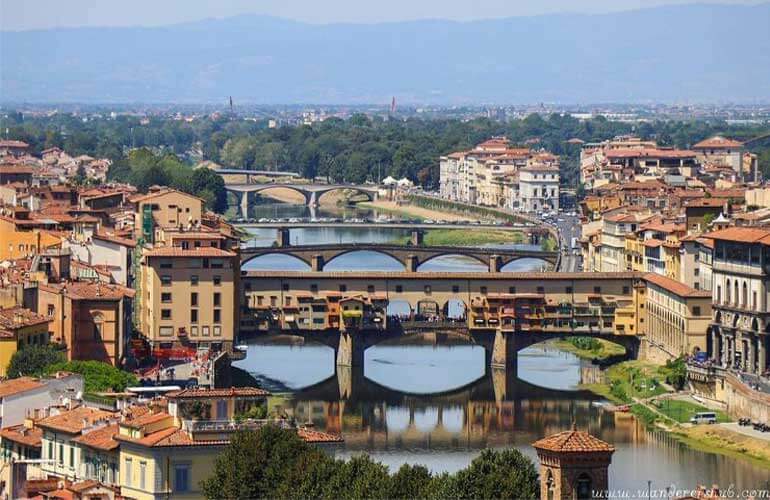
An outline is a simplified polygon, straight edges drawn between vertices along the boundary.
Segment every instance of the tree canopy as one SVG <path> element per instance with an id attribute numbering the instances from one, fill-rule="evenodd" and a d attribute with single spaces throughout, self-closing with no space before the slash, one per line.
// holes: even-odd
<path id="1" fill-rule="evenodd" d="M 433 475 L 423 466 L 403 465 L 395 474 L 391 474 L 385 465 L 375 462 L 366 455 L 357 455 L 348 460 L 339 460 L 301 440 L 294 431 L 268 425 L 258 430 L 237 433 L 216 461 L 212 475 L 200 483 L 206 498 L 298 498 L 370 499 L 485 498 L 537 498 L 539 493 L 537 471 L 529 459 L 513 448 L 501 451 L 486 450 L 466 468 L 454 474 Z"/>
<path id="2" fill-rule="evenodd" d="M 23 376 L 41 376 L 49 372 L 50 366 L 65 361 L 65 356 L 63 351 L 59 347 L 52 344 L 46 344 L 42 345 L 28 345 L 14 353 L 11 358 L 6 373 L 9 378 L 17 378 Z"/>

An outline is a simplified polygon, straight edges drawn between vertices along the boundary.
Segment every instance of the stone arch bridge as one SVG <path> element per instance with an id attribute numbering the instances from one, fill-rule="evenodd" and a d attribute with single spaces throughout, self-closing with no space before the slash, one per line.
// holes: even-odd
<path id="1" fill-rule="evenodd" d="M 369 201 L 376 201 L 379 194 L 378 188 L 373 186 L 368 186 L 337 184 L 310 184 L 288 183 L 272 183 L 268 184 L 233 184 L 225 185 L 226 190 L 233 193 L 238 197 L 243 218 L 248 218 L 248 208 L 250 204 L 250 196 L 269 190 L 279 188 L 290 189 L 302 195 L 305 199 L 305 204 L 312 207 L 317 207 L 319 203 L 320 197 L 329 192 L 343 190 L 351 190 L 366 196 Z"/>
<path id="2" fill-rule="evenodd" d="M 292 256 L 306 263 L 315 272 L 323 271 L 325 264 L 338 257 L 355 251 L 372 251 L 389 256 L 404 264 L 406 272 L 416 272 L 421 264 L 442 256 L 453 255 L 467 256 L 487 266 L 490 272 L 498 272 L 509 263 L 522 258 L 535 258 L 543 260 L 556 267 L 559 260 L 559 252 L 553 251 L 509 249 L 495 249 L 476 247 L 400 245 L 376 243 L 350 243 L 340 244 L 264 247 L 245 248 L 241 250 L 241 266 L 257 257 L 272 254 L 280 254 Z"/>

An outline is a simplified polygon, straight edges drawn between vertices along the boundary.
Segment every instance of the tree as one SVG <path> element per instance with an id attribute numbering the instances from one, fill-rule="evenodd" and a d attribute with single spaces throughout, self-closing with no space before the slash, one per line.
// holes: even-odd
<path id="1" fill-rule="evenodd" d="M 207 168 L 199 168 L 194 170 L 192 174 L 191 189 L 192 194 L 197 194 L 207 200 L 207 208 L 219 213 L 224 213 L 227 209 L 227 194 L 222 176 Z"/>
<path id="2" fill-rule="evenodd" d="M 421 465 L 416 465 L 404 464 L 399 469 L 391 478 L 387 497 L 398 499 L 411 499 L 428 498 L 431 485 L 433 479 L 429 470 L 425 467 Z"/>
<path id="3" fill-rule="evenodd" d="M 126 387 L 136 385 L 138 382 L 134 375 L 119 369 L 108 363 L 93 360 L 87 361 L 73 360 L 75 361 L 58 361 L 49 364 L 45 371 L 51 373 L 58 371 L 65 371 L 82 375 L 84 379 L 84 386 L 85 392 L 90 393 L 114 391 L 120 392 L 124 391 Z"/>
<path id="4" fill-rule="evenodd" d="M 75 176 L 73 178 L 73 183 L 76 185 L 81 186 L 85 184 L 87 179 L 86 174 L 85 168 L 81 165 L 77 167 Z"/>
<path id="5" fill-rule="evenodd" d="M 515 449 L 506 449 L 501 451 L 485 449 L 480 455 L 471 462 L 470 466 L 449 477 L 439 493 L 441 498 L 489 498 L 502 499 L 506 498 L 529 499 L 539 498 L 539 492 L 538 474 L 531 460 Z"/>
<path id="6" fill-rule="evenodd" d="M 51 365 L 65 361 L 65 356 L 61 349 L 54 345 L 48 344 L 43 345 L 29 345 L 14 353 L 11 358 L 6 373 L 9 378 L 17 378 L 21 376 L 41 376 L 47 373 Z"/>

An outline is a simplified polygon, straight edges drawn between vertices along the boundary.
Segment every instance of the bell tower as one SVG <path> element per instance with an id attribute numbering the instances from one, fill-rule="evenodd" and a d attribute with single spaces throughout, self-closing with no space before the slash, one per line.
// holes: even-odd
<path id="1" fill-rule="evenodd" d="M 573 424 L 572 430 L 561 432 L 544 438 L 533 443 L 541 464 L 540 470 L 541 500 L 578 500 L 595 498 L 597 492 L 605 492 L 608 488 L 608 470 L 615 447 L 585 432 L 577 430 Z"/>

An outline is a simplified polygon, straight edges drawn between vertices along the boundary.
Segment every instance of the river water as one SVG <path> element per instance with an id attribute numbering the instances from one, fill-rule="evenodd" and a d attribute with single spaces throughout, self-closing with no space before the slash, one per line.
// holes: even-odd
<path id="1" fill-rule="evenodd" d="M 452 346 L 435 345 L 429 340 L 399 344 L 376 345 L 366 351 L 363 371 L 335 370 L 334 352 L 326 346 L 303 342 L 294 336 L 252 340 L 245 360 L 234 365 L 251 373 L 264 387 L 285 396 L 272 403 L 301 422 L 312 421 L 318 429 L 342 434 L 346 441 L 337 454 L 344 457 L 363 452 L 396 470 L 403 463 L 424 464 L 434 472 L 455 471 L 464 467 L 485 447 L 515 447 L 538 462 L 531 443 L 540 438 L 570 428 L 573 423 L 617 447 L 610 470 L 610 489 L 627 489 L 631 496 L 645 495 L 649 479 L 653 489 L 692 488 L 700 484 L 742 489 L 769 488 L 770 471 L 744 460 L 694 450 L 657 431 L 648 431 L 630 415 L 605 411 L 605 401 L 590 392 L 577 390 L 581 381 L 590 382 L 598 375 L 596 367 L 542 343 L 519 352 L 517 372 L 501 375 L 485 370 L 483 348 L 456 342 Z M 407 233 L 395 229 L 292 229 L 292 243 L 386 242 Z M 401 264 L 387 256 L 358 251 L 338 258 L 328 264 L 326 270 L 402 270 Z M 449 256 L 426 263 L 419 270 L 464 271 L 485 271 L 484 265 L 458 257 Z M 306 264 L 286 256 L 268 255 L 249 262 L 245 269 L 307 269 Z M 279 204 L 264 207 L 264 217 L 307 217 L 307 207 Z M 275 230 L 247 229 L 255 236 L 249 244 L 269 247 L 275 239 Z M 543 262 L 520 260 L 504 270 L 539 270 Z M 338 212 L 320 212 L 317 217 L 341 217 Z M 374 215 L 351 212 L 345 215 L 358 217 Z"/>

